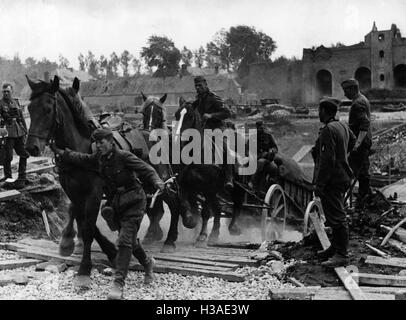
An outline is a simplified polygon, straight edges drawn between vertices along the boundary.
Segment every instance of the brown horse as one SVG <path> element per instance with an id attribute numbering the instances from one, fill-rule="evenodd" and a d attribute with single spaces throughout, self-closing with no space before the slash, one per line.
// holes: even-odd
<path id="1" fill-rule="evenodd" d="M 71 88 L 63 89 L 59 87 L 59 79 L 56 75 L 51 83 L 41 81 L 35 83 L 27 77 L 28 83 L 32 91 L 28 108 L 31 120 L 26 146 L 27 151 L 33 156 L 40 156 L 44 149 L 45 145 L 54 140 L 57 147 L 63 149 L 67 148 L 84 153 L 91 153 L 91 142 L 90 137 L 92 129 L 89 125 L 91 114 L 78 94 L 79 88 L 79 81 L 76 77 Z M 63 165 L 57 162 L 60 183 L 71 202 L 69 209 L 69 221 L 62 233 L 59 249 L 61 255 L 66 256 L 73 254 L 75 232 L 73 224 L 75 219 L 78 226 L 79 234 L 83 240 L 83 253 L 77 277 L 75 279 L 76 285 L 88 285 L 90 281 L 90 274 L 92 266 L 91 259 L 91 244 L 95 238 L 113 266 L 117 251 L 114 245 L 107 238 L 102 235 L 96 226 L 96 222 L 102 197 L 103 182 L 97 172 Z"/>

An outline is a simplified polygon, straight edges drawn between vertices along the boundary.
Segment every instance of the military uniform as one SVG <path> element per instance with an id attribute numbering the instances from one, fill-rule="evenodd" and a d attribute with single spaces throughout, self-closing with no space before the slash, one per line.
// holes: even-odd
<path id="1" fill-rule="evenodd" d="M 4 126 L 8 132 L 8 137 L 6 138 L 5 145 L 4 172 L 5 178 L 12 178 L 11 166 L 11 162 L 13 158 L 13 148 L 20 158 L 18 171 L 19 175 L 18 180 L 26 180 L 26 171 L 27 161 L 29 154 L 25 149 L 25 139 L 27 132 L 27 127 L 21 108 L 17 99 L 13 99 L 7 100 L 3 98 L 0 101 L 0 115 L 2 119 L 1 126 Z"/>
<path id="2" fill-rule="evenodd" d="M 349 126 L 357 138 L 361 130 L 362 131 L 366 131 L 367 133 L 359 148 L 351 153 L 349 159 L 349 163 L 353 171 L 359 182 L 359 194 L 361 199 L 370 193 L 370 179 L 369 168 L 370 164 L 369 159 L 370 149 L 372 145 L 372 135 L 370 123 L 371 116 L 370 109 L 370 104 L 367 98 L 359 92 L 353 99 L 353 100 L 349 114 Z"/>
<path id="3" fill-rule="evenodd" d="M 150 262 L 137 237 L 138 232 L 146 209 L 146 196 L 141 183 L 140 179 L 145 183 L 149 183 L 158 189 L 162 189 L 164 184 L 152 167 L 131 153 L 123 150 L 119 150 L 114 147 L 108 155 L 102 156 L 98 154 L 87 154 L 75 152 L 67 150 L 59 157 L 61 161 L 88 168 L 97 168 L 105 183 L 105 193 L 107 197 L 107 201 L 113 208 L 115 212 L 114 218 L 119 228 L 117 265 L 114 282 L 123 287 L 127 273 L 132 253 L 145 268 Z"/>
<path id="4" fill-rule="evenodd" d="M 348 225 L 344 208 L 344 195 L 350 184 L 353 175 L 347 160 L 347 156 L 348 150 L 351 150 L 355 143 L 355 137 L 351 130 L 343 123 L 331 117 L 320 130 L 318 139 L 312 153 L 315 160 L 315 166 L 313 183 L 316 185 L 316 192 L 320 197 L 321 201 L 328 225 L 332 227 L 332 250 L 342 256 L 347 257 L 348 243 Z"/>

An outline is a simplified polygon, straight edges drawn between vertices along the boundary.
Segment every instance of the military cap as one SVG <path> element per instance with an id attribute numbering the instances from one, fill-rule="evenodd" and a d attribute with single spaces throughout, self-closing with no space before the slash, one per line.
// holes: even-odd
<path id="1" fill-rule="evenodd" d="M 350 87 L 357 86 L 355 87 L 359 87 L 359 84 L 357 80 L 353 78 L 349 79 L 348 79 L 342 82 L 341 85 L 343 89 Z"/>
<path id="2" fill-rule="evenodd" d="M 107 128 L 99 128 L 95 130 L 92 135 L 92 139 L 96 141 L 96 140 L 99 141 L 103 139 L 111 139 L 113 136 L 113 134 L 111 130 Z"/>
<path id="3" fill-rule="evenodd" d="M 324 108 L 328 110 L 331 113 L 336 113 L 340 103 L 340 100 L 337 99 L 332 97 L 325 97 L 321 99 L 319 103 L 319 106 Z"/>
<path id="4" fill-rule="evenodd" d="M 206 79 L 202 76 L 196 76 L 194 79 L 194 83 L 196 84 L 202 82 L 206 82 Z"/>

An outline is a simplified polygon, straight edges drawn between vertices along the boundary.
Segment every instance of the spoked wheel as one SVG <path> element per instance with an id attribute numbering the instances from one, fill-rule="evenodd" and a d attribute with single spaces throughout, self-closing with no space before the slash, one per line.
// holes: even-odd
<path id="1" fill-rule="evenodd" d="M 277 184 L 273 184 L 269 189 L 265 197 L 265 203 L 270 207 L 268 208 L 264 207 L 263 209 L 261 221 L 261 231 L 262 241 L 271 240 L 276 240 L 281 238 L 285 229 L 286 220 L 287 212 L 287 206 L 284 191 L 281 186 Z"/>
<path id="2" fill-rule="evenodd" d="M 310 218 L 310 214 L 315 214 L 324 225 L 324 223 L 325 219 L 322 206 L 320 200 L 316 199 L 310 202 L 307 206 L 304 217 L 303 237 L 305 237 L 311 234 L 315 229 L 313 224 Z"/>

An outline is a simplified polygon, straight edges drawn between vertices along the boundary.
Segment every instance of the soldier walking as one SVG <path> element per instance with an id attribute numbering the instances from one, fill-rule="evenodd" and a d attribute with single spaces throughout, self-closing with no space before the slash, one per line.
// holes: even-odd
<path id="1" fill-rule="evenodd" d="M 27 133 L 27 126 L 18 100 L 12 97 L 13 88 L 10 83 L 4 83 L 2 87 L 3 92 L 3 96 L 0 101 L 0 105 L 1 127 L 5 127 L 8 132 L 5 143 L 4 172 L 4 177 L 2 181 L 12 177 L 11 163 L 13 158 L 13 151 L 14 149 L 19 157 L 18 178 L 16 182 L 15 187 L 20 189 L 24 187 L 26 183 L 26 175 L 27 159 L 29 158 L 29 154 L 25 149 L 25 140 Z"/>
<path id="2" fill-rule="evenodd" d="M 353 146 L 355 142 L 355 136 L 347 126 L 335 118 L 339 101 L 331 98 L 321 100 L 319 107 L 319 114 L 320 122 L 325 124 L 320 130 L 316 145 L 312 152 L 315 159 L 315 169 L 314 173 L 315 195 L 320 198 L 328 225 L 332 227 L 332 238 L 331 245 L 328 249 L 318 252 L 319 257 L 328 260 L 322 263 L 323 266 L 330 267 L 335 267 L 348 265 L 349 228 L 344 207 L 344 197 L 345 193 L 349 187 L 353 175 L 347 160 L 347 153 Z"/>
<path id="3" fill-rule="evenodd" d="M 122 299 L 124 286 L 132 254 L 136 257 L 145 270 L 144 283 L 149 284 L 154 280 L 153 267 L 155 263 L 154 259 L 147 256 L 137 236 L 144 215 L 146 211 L 146 196 L 140 180 L 145 183 L 149 183 L 161 191 L 164 189 L 164 183 L 153 168 L 130 152 L 117 149 L 114 144 L 112 130 L 105 128 L 98 128 L 93 132 L 92 137 L 96 144 L 97 153 L 90 154 L 58 149 L 55 145 L 51 146 L 59 160 L 87 168 L 97 168 L 105 183 L 105 193 L 110 210 L 106 208 L 106 212 L 113 212 L 112 216 L 108 217 L 102 214 L 107 221 L 110 227 L 116 226 L 119 231 L 118 242 L 118 253 L 116 259 L 115 279 L 107 299 L 115 300 Z"/>

